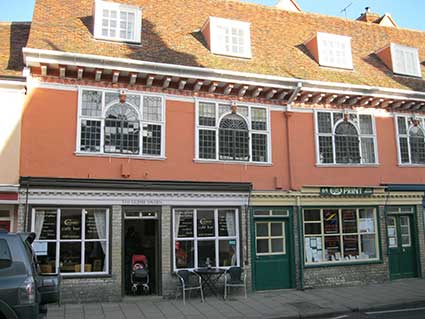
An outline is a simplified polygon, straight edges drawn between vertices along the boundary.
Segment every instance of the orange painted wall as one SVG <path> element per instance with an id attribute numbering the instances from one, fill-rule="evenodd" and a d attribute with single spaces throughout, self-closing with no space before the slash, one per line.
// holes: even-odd
<path id="1" fill-rule="evenodd" d="M 312 113 L 294 113 L 291 117 L 289 126 L 290 130 L 291 142 L 292 179 L 294 188 L 298 189 L 303 186 L 322 185 L 372 186 L 375 186 L 388 183 L 425 183 L 425 168 L 401 167 L 398 166 L 397 151 L 397 146 L 395 138 L 394 118 L 390 117 L 376 117 L 376 125 L 378 141 L 378 153 L 379 165 L 375 167 L 358 167 L 354 168 L 346 167 L 320 167 L 316 166 L 315 151 L 314 128 L 314 119 Z"/>
<path id="2" fill-rule="evenodd" d="M 299 189 L 303 186 L 320 185 L 375 186 L 387 183 L 425 183 L 424 168 L 399 167 L 397 163 L 397 151 L 393 117 L 376 117 L 379 165 L 375 167 L 317 167 L 315 157 L 314 122 L 312 113 L 290 113 L 288 130 L 290 139 L 289 149 L 291 168 L 291 180 L 288 174 L 288 158 L 286 138 L 286 120 L 283 112 L 271 112 L 272 144 L 272 166 L 263 166 L 247 164 L 201 163 L 194 162 L 195 137 L 195 108 L 193 103 L 177 101 L 167 101 L 166 110 L 166 160 L 151 160 L 90 156 L 76 156 L 77 102 L 77 92 L 42 89 L 32 89 L 24 113 L 22 125 L 20 176 L 121 179 L 121 165 L 127 165 L 131 174 L 130 179 L 202 181 L 252 182 L 257 190 L 276 190 L 276 178 L 283 189 Z"/>
<path id="3" fill-rule="evenodd" d="M 194 163 L 195 137 L 195 108 L 193 103 L 171 101 L 167 101 L 166 108 L 166 160 L 149 160 L 91 156 L 75 156 L 76 145 L 77 113 L 77 92 L 45 89 L 33 89 L 24 113 L 22 127 L 21 165 L 20 170 L 21 176 L 80 178 L 96 178 L 121 179 L 121 165 L 128 163 L 131 174 L 130 179 L 170 180 L 193 181 L 222 181 L 245 182 L 252 181 L 257 189 L 274 189 L 276 176 L 281 182 L 283 188 L 289 188 L 286 180 L 287 166 L 284 138 L 284 116 L 282 112 L 272 112 L 271 123 L 273 134 L 273 166 L 263 166 L 246 164 L 224 164 Z"/>

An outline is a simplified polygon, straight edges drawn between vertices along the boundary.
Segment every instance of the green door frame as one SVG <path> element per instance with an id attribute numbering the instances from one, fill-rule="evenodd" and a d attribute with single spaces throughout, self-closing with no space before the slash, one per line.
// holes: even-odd
<path id="1" fill-rule="evenodd" d="M 385 231 L 387 240 L 386 244 L 387 252 L 388 259 L 390 258 L 389 251 L 389 247 L 387 217 L 393 215 L 393 216 L 408 215 L 412 216 L 413 225 L 411 225 L 411 233 L 413 229 L 414 231 L 413 240 L 415 244 L 416 264 L 416 271 L 417 277 L 421 278 L 422 276 L 420 256 L 419 243 L 419 232 L 417 215 L 418 209 L 417 211 L 417 206 L 413 205 L 404 205 L 406 206 L 398 205 L 392 206 L 385 206 Z M 413 214 L 396 214 L 398 213 L 389 214 L 387 209 L 392 208 L 396 208 L 409 207 L 413 208 Z M 389 276 L 390 280 L 394 280 L 399 278 L 393 278 L 395 277 L 391 274 L 389 262 L 388 260 L 388 267 Z"/>
<path id="2" fill-rule="evenodd" d="M 295 289 L 296 285 L 296 273 L 295 269 L 296 265 L 295 260 L 294 231 L 293 216 L 293 207 L 281 206 L 254 206 L 250 208 L 250 235 L 251 255 L 251 263 L 252 269 L 251 273 L 252 277 L 252 290 L 257 292 L 257 288 L 255 284 L 256 268 L 256 264 L 255 260 L 256 256 L 255 243 L 255 221 L 258 220 L 270 221 L 273 220 L 287 220 L 288 224 L 289 234 L 286 234 L 286 238 L 288 247 L 288 251 L 290 258 L 290 287 Z M 283 209 L 288 211 L 288 217 L 276 216 L 277 217 L 270 216 L 260 217 L 254 218 L 254 212 L 257 210 L 281 210 Z"/>

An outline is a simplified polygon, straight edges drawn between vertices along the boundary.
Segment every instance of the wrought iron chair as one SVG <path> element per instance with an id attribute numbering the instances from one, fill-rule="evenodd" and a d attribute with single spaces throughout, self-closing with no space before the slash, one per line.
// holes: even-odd
<path id="1" fill-rule="evenodd" d="M 202 286 L 202 280 L 200 276 L 194 272 L 193 271 L 185 270 L 178 270 L 176 273 L 177 276 L 181 285 L 179 286 L 178 284 L 176 291 L 176 300 L 177 298 L 177 294 L 180 288 L 181 290 L 182 288 L 183 302 L 185 304 L 186 297 L 185 295 L 186 291 L 189 291 L 189 299 L 190 297 L 190 292 L 193 290 L 200 290 L 201 300 L 203 303 L 204 301 L 203 291 Z M 193 278 L 192 280 L 190 279 Z"/>
<path id="2" fill-rule="evenodd" d="M 245 297 L 247 299 L 246 275 L 245 271 L 240 267 L 235 266 L 229 268 L 225 271 L 224 282 L 224 300 L 225 298 L 226 300 L 228 291 L 230 292 L 230 287 L 244 287 Z"/>

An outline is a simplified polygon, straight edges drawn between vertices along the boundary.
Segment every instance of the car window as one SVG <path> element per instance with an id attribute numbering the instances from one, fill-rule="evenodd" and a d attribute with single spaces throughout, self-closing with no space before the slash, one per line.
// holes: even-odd
<path id="1" fill-rule="evenodd" d="M 12 260 L 9 248 L 6 240 L 2 239 L 0 239 L 0 269 L 2 269 L 7 268 L 11 266 Z"/>

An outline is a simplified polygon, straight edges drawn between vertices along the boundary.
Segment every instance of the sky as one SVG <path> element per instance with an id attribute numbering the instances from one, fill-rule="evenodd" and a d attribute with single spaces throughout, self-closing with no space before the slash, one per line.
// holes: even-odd
<path id="1" fill-rule="evenodd" d="M 425 0 L 296 0 L 304 12 L 311 12 L 340 17 L 345 17 L 351 19 L 355 19 L 361 15 L 367 6 L 371 7 L 371 11 L 379 14 L 390 13 L 396 22 L 400 27 L 425 31 Z M 0 0 L 0 21 L 30 21 L 32 17 L 32 13 L 34 4 L 34 0 Z M 275 4 L 278 0 L 243 0 L 241 1 L 252 2 L 270 6 Z M 344 7 L 347 10 L 343 11 Z"/>

